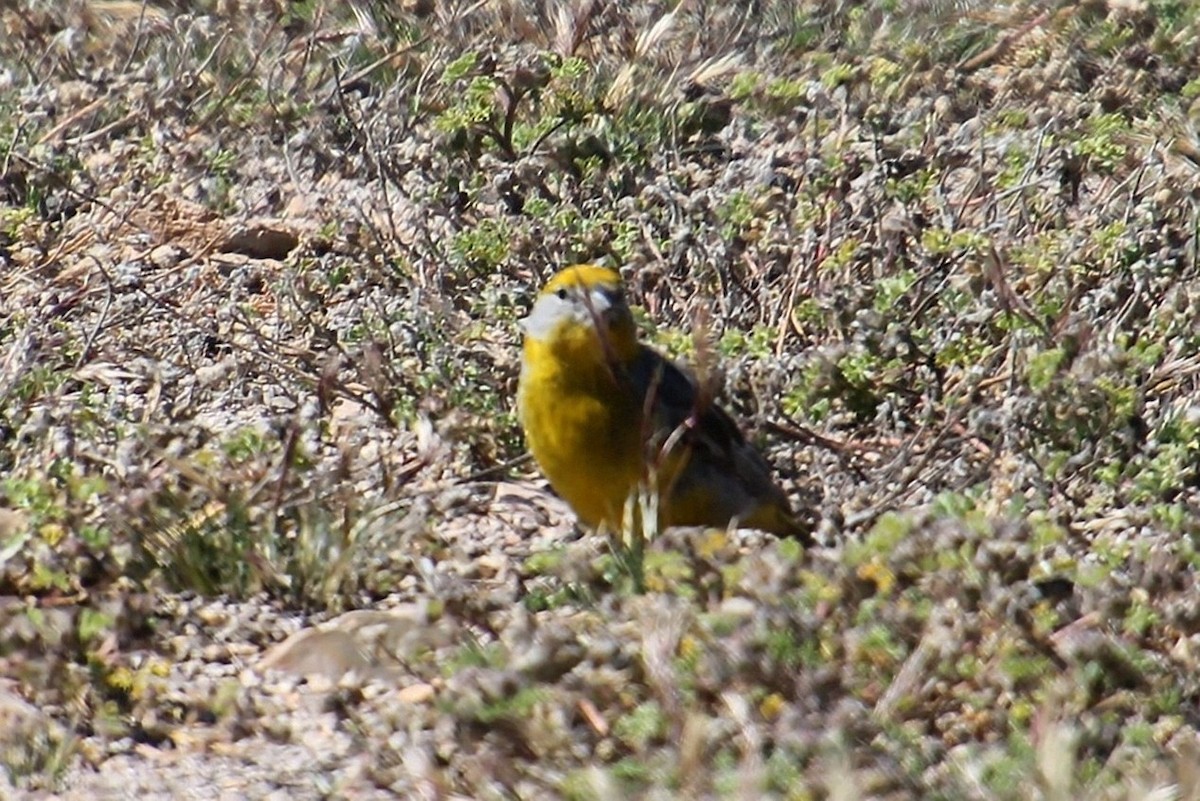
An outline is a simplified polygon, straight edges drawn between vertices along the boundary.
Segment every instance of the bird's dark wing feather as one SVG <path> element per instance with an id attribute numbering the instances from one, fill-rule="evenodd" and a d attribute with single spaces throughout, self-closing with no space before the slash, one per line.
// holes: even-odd
<path id="1" fill-rule="evenodd" d="M 702 448 L 708 458 L 725 463 L 732 463 L 732 453 L 747 444 L 733 419 L 710 398 L 703 398 L 694 380 L 664 357 L 649 348 L 643 347 L 630 367 L 629 377 L 636 394 L 641 400 L 651 426 L 650 434 L 662 440 L 669 436 L 681 426 L 686 425 L 682 441 L 694 448 Z"/>
<path id="2" fill-rule="evenodd" d="M 662 448 L 671 442 L 671 454 L 683 457 L 681 471 L 675 476 L 671 493 L 675 524 L 724 525 L 734 517 L 782 535 L 807 537 L 807 532 L 793 517 L 787 497 L 772 478 L 770 466 L 760 453 L 746 441 L 734 420 L 697 386 L 693 379 L 656 352 L 643 346 L 628 368 L 627 378 L 642 406 L 646 437 L 651 448 Z"/>

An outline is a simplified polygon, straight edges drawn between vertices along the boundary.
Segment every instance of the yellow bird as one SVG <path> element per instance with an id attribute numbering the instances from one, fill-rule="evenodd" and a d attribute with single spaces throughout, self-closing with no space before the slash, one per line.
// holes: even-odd
<path id="1" fill-rule="evenodd" d="M 727 527 L 729 523 L 807 539 L 808 530 L 795 519 L 783 491 L 773 482 L 766 460 L 747 442 L 729 415 L 702 395 L 694 381 L 659 353 L 640 343 L 618 272 L 595 265 L 576 265 L 558 272 L 542 289 L 529 316 L 522 321 L 524 339 L 517 408 L 530 451 L 555 491 L 571 506 L 584 526 L 620 529 L 627 500 L 640 490 L 657 494 L 659 526 L 689 525 Z"/>

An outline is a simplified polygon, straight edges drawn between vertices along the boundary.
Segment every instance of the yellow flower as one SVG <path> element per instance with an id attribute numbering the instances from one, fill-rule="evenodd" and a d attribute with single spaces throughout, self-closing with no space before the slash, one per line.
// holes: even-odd
<path id="1" fill-rule="evenodd" d="M 731 522 L 781 535 L 807 537 L 807 530 L 794 518 L 784 493 L 773 481 L 766 461 L 745 439 L 728 413 L 705 399 L 691 378 L 657 352 L 640 343 L 617 271 L 593 265 L 578 265 L 560 271 L 544 286 L 529 316 L 523 320 L 524 342 L 517 411 L 532 454 L 546 477 L 586 526 L 621 529 L 627 500 L 639 493 L 657 500 L 658 526 L 687 525 L 727 527 Z"/>

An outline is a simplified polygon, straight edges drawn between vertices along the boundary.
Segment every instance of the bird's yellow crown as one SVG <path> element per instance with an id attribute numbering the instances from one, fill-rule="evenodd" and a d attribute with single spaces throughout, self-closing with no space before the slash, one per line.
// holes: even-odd
<path id="1" fill-rule="evenodd" d="M 573 363 L 579 369 L 592 362 L 604 358 L 622 360 L 632 357 L 637 348 L 636 331 L 626 300 L 620 275 L 614 269 L 586 264 L 565 268 L 550 279 L 540 292 L 531 312 L 521 323 L 525 336 L 525 360 L 531 359 L 531 350 L 548 349 L 560 361 Z"/>

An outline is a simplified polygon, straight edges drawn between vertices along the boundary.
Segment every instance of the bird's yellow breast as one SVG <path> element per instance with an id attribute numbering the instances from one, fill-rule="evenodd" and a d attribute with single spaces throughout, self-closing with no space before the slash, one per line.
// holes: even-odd
<path id="1" fill-rule="evenodd" d="M 549 353 L 550 344 L 527 338 L 524 346 L 523 363 L 518 396 L 518 412 L 530 451 L 555 490 L 571 506 L 585 525 L 619 524 L 625 501 L 642 477 L 644 463 L 641 439 L 641 411 L 606 362 L 584 356 L 564 359 L 560 341 L 558 353 Z"/>

